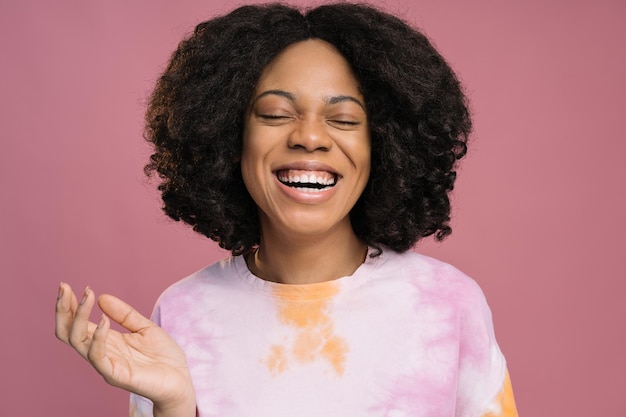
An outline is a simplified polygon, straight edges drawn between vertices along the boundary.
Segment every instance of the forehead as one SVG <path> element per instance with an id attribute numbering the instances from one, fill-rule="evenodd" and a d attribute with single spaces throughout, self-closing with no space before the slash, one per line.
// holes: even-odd
<path id="1" fill-rule="evenodd" d="M 267 89 L 285 89 L 296 93 L 300 90 L 312 89 L 320 93 L 348 93 L 360 96 L 359 84 L 348 62 L 335 47 L 324 41 L 317 39 L 310 39 L 290 45 L 285 49 L 265 67 L 259 80 L 257 90 L 258 94 Z"/>

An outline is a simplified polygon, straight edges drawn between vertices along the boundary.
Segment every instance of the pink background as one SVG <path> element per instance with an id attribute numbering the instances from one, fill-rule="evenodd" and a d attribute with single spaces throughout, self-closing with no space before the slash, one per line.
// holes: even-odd
<path id="1" fill-rule="evenodd" d="M 378 4 L 423 28 L 459 72 L 472 99 L 476 126 L 470 154 L 462 167 L 455 197 L 454 233 L 444 244 L 424 243 L 418 249 L 454 264 L 478 280 L 492 307 L 498 339 L 508 359 L 520 413 L 527 417 L 626 416 L 624 389 L 625 293 L 626 201 L 622 179 L 626 141 L 623 119 L 626 108 L 626 3 L 622 1 L 529 1 L 523 2 L 390 0 Z M 88 283 L 97 293 L 110 292 L 124 298 L 148 315 L 159 292 L 176 280 L 225 255 L 211 242 L 161 215 L 159 197 L 141 173 L 149 152 L 141 137 L 145 97 L 179 39 L 199 21 L 242 3 L 230 1 L 155 1 L 56 2 L 30 1 L 0 1 L 1 101 L 0 196 L 0 323 L 1 329 L 0 416 L 121 416 L 127 413 L 127 394 L 106 385 L 90 366 L 53 336 L 53 307 L 59 280 L 67 281 L 80 292 Z"/>

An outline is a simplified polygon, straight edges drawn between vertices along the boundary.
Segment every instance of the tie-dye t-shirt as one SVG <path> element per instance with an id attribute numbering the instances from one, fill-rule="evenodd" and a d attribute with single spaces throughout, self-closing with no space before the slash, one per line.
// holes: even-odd
<path id="1" fill-rule="evenodd" d="M 419 417 L 511 417 L 517 415 L 504 358 L 495 340 L 490 311 L 477 284 L 452 266 L 412 252 L 398 253 L 386 249 L 379 257 L 368 257 L 353 275 L 318 284 L 286 285 L 265 281 L 251 274 L 242 257 L 234 257 L 214 264 L 173 285 L 159 299 L 153 317 L 185 350 L 196 393 L 198 416 L 241 417 L 341 417 L 352 416 Z M 152 406 L 148 400 L 131 394 L 131 416 L 152 416 Z"/>

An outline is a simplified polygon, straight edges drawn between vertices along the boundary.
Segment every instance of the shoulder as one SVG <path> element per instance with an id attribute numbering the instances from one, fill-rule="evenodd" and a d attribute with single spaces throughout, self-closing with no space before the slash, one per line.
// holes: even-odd
<path id="1" fill-rule="evenodd" d="M 405 252 L 401 253 L 385 251 L 379 267 L 379 279 L 381 286 L 389 285 L 393 288 L 394 298 L 408 298 L 414 307 L 414 311 L 423 311 L 427 310 L 449 318 L 457 329 L 460 344 L 468 343 L 489 350 L 496 345 L 492 320 L 492 313 L 482 290 L 474 280 L 452 265 L 414 252 Z"/>
<path id="2" fill-rule="evenodd" d="M 191 310 L 202 304 L 208 299 L 220 299 L 224 292 L 232 291 L 232 288 L 237 287 L 240 280 L 236 279 L 242 274 L 240 263 L 244 261 L 239 257 L 229 257 L 207 266 L 197 271 L 173 284 L 164 291 L 157 300 L 153 314 L 153 320 L 161 325 L 163 313 L 189 314 Z"/>
<path id="3" fill-rule="evenodd" d="M 416 289 L 418 293 L 438 297 L 442 297 L 455 304 L 469 308 L 479 305 L 486 305 L 484 294 L 478 284 L 470 277 L 455 267 L 445 262 L 411 251 L 399 253 L 386 248 L 382 253 L 378 269 L 381 278 L 397 280 L 406 282 Z"/>
<path id="4" fill-rule="evenodd" d="M 453 318 L 454 327 L 458 345 L 458 368 L 457 398 L 459 410 L 465 410 L 462 415 L 482 415 L 486 403 L 496 396 L 503 385 L 506 369 L 506 362 L 498 346 L 494 331 L 491 312 L 482 290 L 474 280 L 450 264 L 413 252 L 399 253 L 386 251 L 382 254 L 384 258 L 380 269 L 395 274 L 410 283 L 415 290 L 412 294 L 418 306 L 415 311 L 417 316 L 425 310 L 429 318 L 442 317 Z M 441 329 L 441 322 L 435 324 Z"/>
<path id="5" fill-rule="evenodd" d="M 239 273 L 239 257 L 228 257 L 206 266 L 173 284 L 165 290 L 161 297 L 166 297 L 181 293 L 190 292 L 209 286 L 219 286 L 230 280 Z"/>

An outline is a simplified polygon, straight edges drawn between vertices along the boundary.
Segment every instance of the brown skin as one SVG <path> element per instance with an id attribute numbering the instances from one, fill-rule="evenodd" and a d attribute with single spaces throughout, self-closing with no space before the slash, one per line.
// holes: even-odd
<path id="1" fill-rule="evenodd" d="M 308 40 L 289 47 L 265 68 L 250 106 L 246 120 L 242 158 L 242 172 L 247 188 L 258 206 L 262 233 L 259 250 L 247 257 L 248 268 L 256 275 L 267 280 L 288 284 L 303 284 L 327 281 L 352 274 L 364 260 L 368 246 L 356 237 L 348 216 L 368 181 L 370 169 L 370 140 L 364 101 L 357 82 L 347 62 L 330 44 L 317 40 Z M 94 293 L 88 288 L 79 302 L 69 285 L 61 282 L 56 308 L 56 337 L 72 347 L 100 373 L 108 383 L 153 400 L 155 417 L 194 417 L 196 410 L 195 395 L 184 352 L 165 331 L 122 301 L 110 295 L 102 295 L 97 302 L 104 314 L 98 324 L 87 320 L 96 301 Z M 295 175 L 312 173 L 337 182 L 323 191 L 307 192 L 282 184 L 277 177 L 277 169 Z M 120 333 L 110 328 L 110 319 L 122 325 L 129 333 Z"/>
<path id="2" fill-rule="evenodd" d="M 319 40 L 307 40 L 290 46 L 265 68 L 251 102 L 247 115 L 241 166 L 246 186 L 259 209 L 262 234 L 258 254 L 247 257 L 248 265 L 252 272 L 264 279 L 289 284 L 302 284 L 326 281 L 349 275 L 363 262 L 367 249 L 366 245 L 356 237 L 350 222 L 349 214 L 368 181 L 370 169 L 370 140 L 364 101 L 357 82 L 346 60 L 329 44 Z M 328 175 L 328 169 L 338 177 L 337 184 L 329 190 L 321 193 L 300 193 L 282 185 L 277 179 L 276 170 L 285 167 L 305 168 L 309 163 L 319 175 Z"/>
<path id="3" fill-rule="evenodd" d="M 109 295 L 99 296 L 98 303 L 104 314 L 98 324 L 88 321 L 90 313 L 95 303 L 95 295 L 88 287 L 79 302 L 68 284 L 61 283 L 56 304 L 56 337 L 71 346 L 96 369 L 108 383 L 151 399 L 154 403 L 154 417 L 195 416 L 195 396 L 184 353 L 172 338 L 157 325 L 117 298 Z M 130 333 L 121 333 L 110 329 L 110 319 L 125 327 Z"/>

